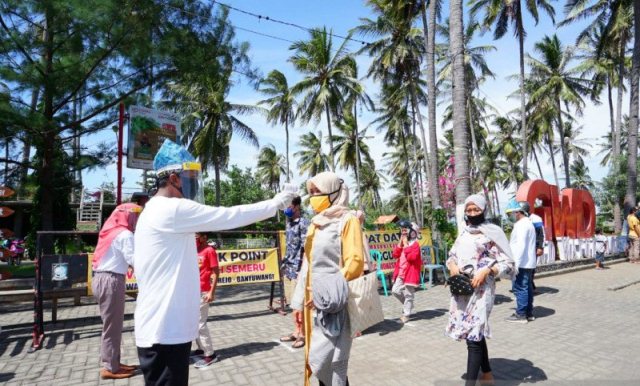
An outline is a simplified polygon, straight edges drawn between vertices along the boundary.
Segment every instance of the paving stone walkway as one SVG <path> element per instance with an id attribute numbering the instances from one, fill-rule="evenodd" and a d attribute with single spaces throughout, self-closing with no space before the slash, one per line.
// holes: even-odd
<path id="1" fill-rule="evenodd" d="M 524 325 L 507 323 L 502 320 L 512 313 L 515 302 L 508 291 L 510 282 L 498 282 L 498 296 L 491 318 L 493 337 L 488 343 L 492 366 L 499 385 L 517 385 L 531 382 L 551 385 L 640 385 L 640 283 L 615 291 L 606 289 L 618 283 L 640 279 L 640 265 L 621 263 L 602 271 L 588 270 L 536 280 L 540 293 L 534 300 L 536 321 Z M 401 306 L 393 297 L 383 298 L 386 320 L 354 342 L 349 371 L 350 384 L 357 385 L 461 385 L 466 365 L 466 345 L 443 336 L 449 302 L 448 289 L 440 285 L 416 294 L 416 315 L 404 326 L 398 322 Z M 279 337 L 291 329 L 291 316 L 282 317 L 267 310 L 268 286 L 243 286 L 221 289 L 210 312 L 209 324 L 221 361 L 203 370 L 190 369 L 190 385 L 302 385 L 303 353 L 277 341 Z M 31 340 L 32 309 L 29 303 L 0 305 L 0 382 L 9 385 L 143 385 L 142 375 L 119 381 L 103 381 L 99 379 L 98 354 L 101 326 L 95 303 L 89 298 L 84 298 L 81 306 L 73 307 L 71 301 L 60 301 L 57 324 L 46 323 L 47 337 L 43 349 L 31 354 L 27 353 Z M 123 363 L 137 363 L 133 331 L 134 300 L 127 301 L 122 352 Z M 45 320 L 50 320 L 50 312 L 45 309 Z"/>

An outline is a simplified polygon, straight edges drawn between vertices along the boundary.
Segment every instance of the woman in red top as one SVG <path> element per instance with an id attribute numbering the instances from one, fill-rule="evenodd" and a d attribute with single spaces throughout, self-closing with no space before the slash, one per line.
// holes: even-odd
<path id="1" fill-rule="evenodd" d="M 401 220 L 398 225 L 401 227 L 401 237 L 399 243 L 395 246 L 392 254 L 393 258 L 398 260 L 396 263 L 393 278 L 394 283 L 392 290 L 393 295 L 403 304 L 403 314 L 400 319 L 402 323 L 406 323 L 413 311 L 414 294 L 416 289 L 420 282 L 420 276 L 422 269 L 422 263 L 420 247 L 418 240 L 419 226 L 406 220 Z"/>

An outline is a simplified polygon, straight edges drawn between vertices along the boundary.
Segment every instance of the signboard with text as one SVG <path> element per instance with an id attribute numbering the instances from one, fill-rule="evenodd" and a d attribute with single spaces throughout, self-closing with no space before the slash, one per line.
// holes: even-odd
<path id="1" fill-rule="evenodd" d="M 396 231 L 365 231 L 368 240 L 370 249 L 380 251 L 382 255 L 381 266 L 382 271 L 386 273 L 393 273 L 397 260 L 392 257 L 393 248 L 398 244 L 400 237 L 400 233 L 397 229 Z M 430 230 L 422 230 L 419 235 L 418 240 L 421 247 L 432 245 L 431 234 Z"/>
<path id="2" fill-rule="evenodd" d="M 218 285 L 223 286 L 243 284 L 249 284 L 271 282 L 279 281 L 280 279 L 277 248 L 270 248 L 268 249 L 232 250 L 227 250 L 217 251 L 218 258 L 220 269 L 220 276 L 218 280 Z"/>
<path id="3" fill-rule="evenodd" d="M 128 136 L 127 163 L 127 167 L 135 169 L 153 169 L 153 159 L 165 139 L 169 139 L 175 141 L 181 134 L 180 123 L 180 119 L 178 115 L 171 112 L 156 110 L 138 106 L 130 106 L 129 111 L 130 120 Z"/>

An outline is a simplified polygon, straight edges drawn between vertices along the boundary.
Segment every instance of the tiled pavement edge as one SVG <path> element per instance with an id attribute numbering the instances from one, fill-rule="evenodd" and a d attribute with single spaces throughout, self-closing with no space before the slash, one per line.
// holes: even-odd
<path id="1" fill-rule="evenodd" d="M 536 281 L 541 294 L 535 297 L 536 321 L 523 325 L 506 323 L 502 320 L 511 313 L 514 305 L 507 281 L 498 282 L 498 298 L 491 318 L 493 337 L 488 343 L 492 366 L 500 385 L 515 385 L 534 382 L 552 385 L 640 385 L 640 336 L 637 332 L 640 324 L 640 283 L 617 291 L 606 290 L 616 284 L 640 279 L 640 266 L 622 262 L 602 271 L 586 270 L 558 276 L 541 278 Z M 354 342 L 349 372 L 351 385 L 460 385 L 466 364 L 466 345 L 443 336 L 449 301 L 448 290 L 441 285 L 416 294 L 416 316 L 404 327 L 397 321 L 401 306 L 393 297 L 383 298 L 386 320 Z M 203 370 L 190 369 L 190 385 L 301 385 L 303 351 L 292 349 L 276 340 L 291 329 L 291 316 L 282 317 L 267 310 L 268 286 L 242 286 L 221 289 L 211 309 L 209 323 L 221 361 Z M 142 376 L 120 381 L 101 381 L 98 375 L 98 348 L 101 328 L 96 306 L 90 298 L 84 298 L 81 306 L 73 307 L 71 302 L 60 302 L 57 325 L 46 324 L 47 336 L 44 349 L 32 354 L 26 353 L 31 341 L 32 312 L 29 303 L 0 306 L 0 325 L 5 326 L 0 334 L 0 382 L 9 385 L 143 385 Z M 124 363 L 137 363 L 133 334 L 133 311 L 136 303 L 130 299 L 127 303 L 122 353 Z M 51 313 L 45 310 L 46 321 Z"/>

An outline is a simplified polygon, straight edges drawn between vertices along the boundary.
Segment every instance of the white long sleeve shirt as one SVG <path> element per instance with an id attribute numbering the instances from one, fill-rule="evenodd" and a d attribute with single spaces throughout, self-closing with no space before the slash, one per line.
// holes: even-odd
<path id="1" fill-rule="evenodd" d="M 123 275 L 127 274 L 128 266 L 133 265 L 134 245 L 134 234 L 128 230 L 124 230 L 116 236 L 96 267 L 95 272 L 111 272 Z"/>
<path id="2" fill-rule="evenodd" d="M 532 269 L 536 267 L 537 258 L 536 257 L 536 240 L 535 229 L 530 219 L 525 217 L 515 222 L 511 235 L 510 245 L 515 263 L 518 268 Z"/>
<path id="3" fill-rule="evenodd" d="M 208 232 L 241 227 L 274 216 L 277 210 L 278 204 L 274 199 L 248 205 L 237 206 L 229 208 L 206 206 L 187 199 L 156 196 L 147 203 L 137 223 L 135 235 L 135 251 L 133 260 L 139 291 L 135 313 L 135 337 L 137 347 L 150 347 L 154 344 L 177 344 L 189 342 L 197 338 L 200 305 L 199 278 L 195 232 Z"/>

